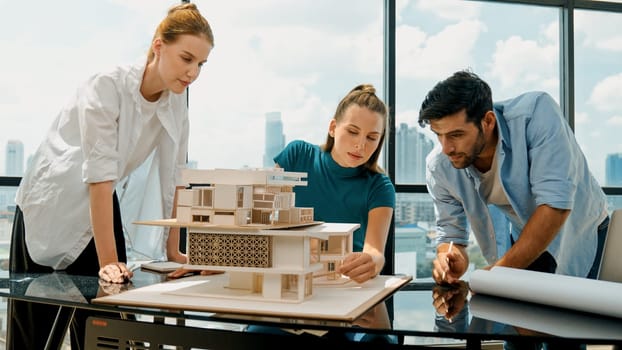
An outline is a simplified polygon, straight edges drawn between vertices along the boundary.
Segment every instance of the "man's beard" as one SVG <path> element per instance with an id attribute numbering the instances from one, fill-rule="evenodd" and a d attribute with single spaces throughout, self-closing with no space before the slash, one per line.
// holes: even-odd
<path id="1" fill-rule="evenodd" d="M 476 142 L 473 146 L 468 154 L 463 152 L 461 153 L 452 153 L 448 154 L 448 157 L 457 156 L 455 155 L 463 156 L 457 161 L 455 161 L 450 158 L 452 165 L 457 169 L 463 169 L 468 167 L 474 163 L 484 149 L 485 145 L 485 141 L 482 130 L 479 130 L 478 135 Z"/>

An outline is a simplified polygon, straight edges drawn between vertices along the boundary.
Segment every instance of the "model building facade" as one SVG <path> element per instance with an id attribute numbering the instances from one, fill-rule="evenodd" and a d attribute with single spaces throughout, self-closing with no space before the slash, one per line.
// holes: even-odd
<path id="1" fill-rule="evenodd" d="M 346 255 L 352 251 L 352 236 L 359 224 L 343 224 L 317 223 L 313 221 L 313 208 L 300 208 L 295 206 L 294 186 L 306 186 L 306 173 L 287 172 L 280 168 L 243 170 L 223 169 L 203 170 L 187 169 L 182 176 L 189 188 L 178 191 L 176 226 L 187 227 L 187 268 L 226 271 L 229 277 L 227 287 L 207 292 L 211 296 L 278 301 L 300 302 L 312 296 L 314 281 L 334 281 L 339 279 L 335 271 Z"/>
<path id="2" fill-rule="evenodd" d="M 280 168 L 263 170 L 243 170 L 223 169 L 205 170 L 189 169 L 185 171 L 183 176 L 184 182 L 190 184 L 191 188 L 178 191 L 177 222 L 195 222 L 223 225 L 241 226 L 257 224 L 262 225 L 289 224 L 300 224 L 313 222 L 313 208 L 300 208 L 295 206 L 295 194 L 292 190 L 294 186 L 306 186 L 306 173 L 294 172 L 286 172 Z"/>

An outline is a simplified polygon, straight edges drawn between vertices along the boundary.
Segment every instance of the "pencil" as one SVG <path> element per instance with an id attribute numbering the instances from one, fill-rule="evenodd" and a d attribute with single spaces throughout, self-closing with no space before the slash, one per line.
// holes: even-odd
<path id="1" fill-rule="evenodd" d="M 450 253 L 453 247 L 453 241 L 451 241 L 448 249 L 447 254 Z M 446 275 L 446 271 L 443 271 L 442 278 L 442 280 L 445 280 Z M 449 263 L 449 259 L 447 258 L 446 257 L 446 262 Z"/>

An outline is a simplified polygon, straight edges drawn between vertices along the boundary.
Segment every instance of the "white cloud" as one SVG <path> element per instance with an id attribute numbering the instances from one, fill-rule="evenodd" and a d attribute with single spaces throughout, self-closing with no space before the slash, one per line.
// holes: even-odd
<path id="1" fill-rule="evenodd" d="M 620 98 L 620 91 L 622 91 L 622 73 L 620 73 L 615 75 L 609 76 L 597 83 L 594 87 L 589 98 L 588 103 L 594 106 L 597 110 L 604 111 L 622 111 L 622 101 Z"/>
<path id="2" fill-rule="evenodd" d="M 607 119 L 607 124 L 617 126 L 622 126 L 622 115 L 616 115 Z"/>
<path id="3" fill-rule="evenodd" d="M 130 1 L 122 0 L 108 0 L 109 3 L 115 4 L 135 11 L 140 12 L 148 11 L 157 12 L 164 16 L 169 7 L 176 5 L 180 3 L 180 1 L 174 0 L 134 0 Z"/>
<path id="4" fill-rule="evenodd" d="M 321 27 L 314 28 L 295 26 L 284 28 L 262 28 L 250 29 L 245 33 L 258 33 L 241 38 L 240 48 L 245 51 L 245 55 L 253 55 L 248 46 L 252 41 L 256 57 L 261 60 L 267 69 L 287 74 L 308 75 L 317 72 L 328 73 L 354 69 L 355 72 L 366 73 L 380 73 L 382 69 L 382 33 L 381 26 L 357 34 L 344 34 L 324 31 Z"/>
<path id="5" fill-rule="evenodd" d="M 199 166 L 236 167 L 243 164 L 254 166 L 262 165 L 265 112 L 281 110 L 286 138 L 303 138 L 315 143 L 323 142 L 328 123 L 340 98 L 362 78 L 382 75 L 382 3 L 374 0 L 363 4 L 358 0 L 338 6 L 332 1 L 301 3 L 293 7 L 290 2 L 277 1 L 240 3 L 203 1 L 197 0 L 197 5 L 214 29 L 216 45 L 199 79 L 190 89 L 192 134 L 190 140 L 191 158 L 199 160 Z M 37 29 L 25 31 L 18 28 L 33 27 L 28 23 L 2 22 L 17 31 L 0 33 L 0 43 L 4 52 L 19 53 L 2 56 L 0 91 L 5 92 L 0 106 L 4 125 L 11 125 L 6 132 L 24 141 L 26 155 L 31 154 L 42 139 L 51 121 L 67 99 L 89 75 L 113 65 L 132 60 L 145 54 L 156 26 L 176 1 L 139 0 L 130 2 L 114 0 L 114 3 L 98 3 L 99 12 L 73 8 L 86 16 L 70 16 L 59 25 L 57 21 L 58 5 L 52 5 L 46 15 L 32 20 Z M 327 98 L 322 86 L 346 85 L 334 98 Z M 9 11 L 1 11 L 0 18 L 4 19 Z"/>
<path id="6" fill-rule="evenodd" d="M 338 33 L 353 33 L 358 32 L 368 23 L 375 20 L 382 11 L 383 6 L 382 1 L 372 0 L 341 0 L 337 2 L 330 0 L 299 1 L 293 2 L 289 0 L 237 1 L 224 1 L 194 0 L 199 8 L 214 24 L 215 32 L 222 32 L 221 28 L 225 23 L 229 23 L 236 28 L 247 25 L 259 27 L 280 27 L 285 28 L 298 26 L 307 27 L 322 27 L 331 32 Z"/>
<path id="7" fill-rule="evenodd" d="M 578 38 L 580 33 L 583 35 L 583 40 L 577 43 L 587 48 L 595 48 L 607 51 L 619 52 L 622 51 L 622 33 L 620 30 L 620 14 L 616 13 L 607 13 L 587 11 L 575 11 L 575 32 Z"/>
<path id="8" fill-rule="evenodd" d="M 246 8 L 235 11 L 225 2 L 202 3 L 215 18 L 211 21 L 216 37 L 216 45 L 209 58 L 200 78 L 190 89 L 190 109 L 193 134 L 190 138 L 190 157 L 199 162 L 199 167 L 235 167 L 240 165 L 261 166 L 264 143 L 265 112 L 281 111 L 286 142 L 295 138 L 317 143 L 324 141 L 329 121 L 340 98 L 367 76 L 380 76 L 382 71 L 382 17 L 379 12 L 369 11 L 374 6 L 363 6 L 372 20 L 364 21 L 355 17 L 362 11 L 346 6 L 329 6 L 336 11 L 322 11 L 330 17 L 348 12 L 346 16 L 329 26 L 305 24 L 308 18 L 298 22 L 300 7 L 281 4 L 283 11 L 264 6 L 252 11 Z M 318 88 L 336 79 L 340 80 L 337 84 L 346 86 L 332 100 L 318 94 Z M 349 28 L 338 29 L 335 23 Z M 252 15 L 256 19 L 241 20 Z M 268 18 L 279 18 L 268 22 Z M 357 23 L 348 27 L 348 23 Z"/>
<path id="9" fill-rule="evenodd" d="M 199 162 L 199 167 L 235 167 L 243 165 L 254 167 L 262 165 L 264 137 L 265 113 L 271 111 L 281 111 L 284 128 L 284 132 L 288 138 L 294 137 L 293 129 L 298 132 L 295 137 L 319 143 L 326 130 L 328 121 L 332 115 L 320 99 L 309 91 L 309 87 L 317 82 L 317 73 L 304 71 L 291 79 L 283 77 L 261 54 L 247 48 L 236 38 L 231 37 L 222 40 L 222 44 L 216 47 L 205 66 L 199 79 L 190 87 L 190 114 L 193 133 L 190 137 L 190 158 Z"/>
<path id="10" fill-rule="evenodd" d="M 400 79 L 408 78 L 421 79 L 427 78 L 436 79 L 445 77 L 449 72 L 464 69 L 464 62 L 471 62 L 475 43 L 481 32 L 486 31 L 486 26 L 481 22 L 474 20 L 467 20 L 446 26 L 443 30 L 434 35 L 429 36 L 419 28 L 406 25 L 402 25 L 397 28 L 397 40 L 396 47 L 398 60 L 397 65 L 397 74 Z"/>
<path id="11" fill-rule="evenodd" d="M 547 26 L 546 24 L 542 30 L 541 29 L 543 39 L 547 42 L 558 42 L 559 40 L 559 22 L 557 21 L 552 21 L 554 22 L 550 22 Z"/>
<path id="12" fill-rule="evenodd" d="M 283 79 L 268 71 L 258 72 L 251 67 L 237 71 L 242 78 L 250 71 L 254 72 L 253 79 L 239 79 L 227 84 L 227 69 L 222 73 L 214 74 L 203 80 L 208 86 L 196 84 L 191 87 L 190 113 L 192 129 L 190 140 L 190 157 L 194 160 L 198 160 L 200 167 L 236 167 L 242 165 L 254 167 L 261 166 L 264 147 L 264 137 L 265 113 L 271 111 L 280 111 L 288 143 L 293 138 L 301 138 L 314 143 L 322 143 L 329 121 L 332 116 L 331 106 L 327 106 L 321 99 L 313 95 L 302 82 Z"/>
<path id="13" fill-rule="evenodd" d="M 618 52 L 622 51 L 622 35 L 617 35 L 619 36 L 608 38 L 604 38 L 597 42 L 596 47 L 600 49 L 611 51 Z"/>
<path id="14" fill-rule="evenodd" d="M 575 114 L 575 124 L 586 124 L 589 122 L 589 118 L 590 119 L 588 114 L 584 112 L 579 112 Z"/>
<path id="15" fill-rule="evenodd" d="M 415 6 L 417 10 L 428 12 L 440 18 L 450 20 L 461 20 L 477 18 L 479 16 L 481 5 L 475 2 L 464 1 L 460 0 L 418 0 Z"/>
<path id="16" fill-rule="evenodd" d="M 489 76 L 496 78 L 500 83 L 503 90 L 514 93 L 521 91 L 538 89 L 547 91 L 554 96 L 557 94 L 550 90 L 555 87 L 558 66 L 557 57 L 558 47 L 557 43 L 539 43 L 534 40 L 523 39 L 522 37 L 514 35 L 504 40 L 497 41 L 490 68 Z"/>
<path id="17" fill-rule="evenodd" d="M 93 29 L 93 22 L 99 20 L 98 14 L 91 14 L 82 16 L 73 16 L 62 21 L 61 25 L 50 25 L 49 22 L 60 23 L 55 15 L 40 19 L 33 18 L 33 30 L 23 30 L 30 27 L 30 22 L 24 22 L 17 27 L 5 22 L 11 30 L 4 32 L 8 38 L 0 37 L 0 45 L 5 53 L 12 53 L 2 55 L 0 71 L 0 90 L 5 98 L 0 103 L 0 107 L 4 128 L 1 142 L 8 134 L 23 141 L 25 157 L 33 153 L 45 134 L 54 117 L 69 98 L 88 77 L 96 72 L 110 67 L 115 64 L 132 61 L 137 57 L 145 54 L 155 26 L 139 20 Z M 76 31 L 76 28 L 89 28 L 82 31 Z M 119 12 L 120 18 L 127 13 Z M 145 28 L 149 25 L 148 34 Z M 0 148 L 5 149 L 3 143 Z"/>
<path id="18" fill-rule="evenodd" d="M 400 23 L 403 19 L 402 13 L 407 9 L 408 9 L 410 2 L 410 0 L 397 0 L 396 3 L 396 23 Z"/>

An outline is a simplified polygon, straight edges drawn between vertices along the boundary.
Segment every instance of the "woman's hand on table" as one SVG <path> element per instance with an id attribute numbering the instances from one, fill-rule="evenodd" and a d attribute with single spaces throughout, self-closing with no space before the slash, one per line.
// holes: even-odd
<path id="1" fill-rule="evenodd" d="M 105 282 L 112 283 L 117 283 L 122 284 L 128 282 L 133 276 L 133 272 L 128 269 L 125 263 L 121 262 L 113 262 L 101 267 L 98 273 L 99 278 Z"/>

